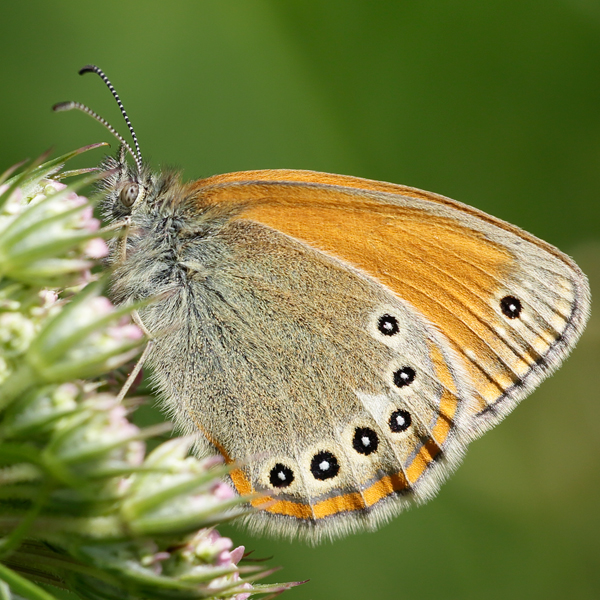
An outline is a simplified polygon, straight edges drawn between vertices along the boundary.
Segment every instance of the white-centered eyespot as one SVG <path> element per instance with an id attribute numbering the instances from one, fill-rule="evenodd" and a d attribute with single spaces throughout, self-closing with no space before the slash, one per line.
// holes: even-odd
<path id="1" fill-rule="evenodd" d="M 120 192 L 119 198 L 121 202 L 124 206 L 128 208 L 132 206 L 138 198 L 140 189 L 138 184 L 134 182 L 130 182 L 123 187 Z"/>

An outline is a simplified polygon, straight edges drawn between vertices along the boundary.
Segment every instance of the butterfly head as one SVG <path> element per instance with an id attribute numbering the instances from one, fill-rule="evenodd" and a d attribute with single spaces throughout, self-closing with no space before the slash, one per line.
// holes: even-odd
<path id="1" fill-rule="evenodd" d="M 127 149 L 122 144 L 116 157 L 107 156 L 100 167 L 105 176 L 98 185 L 103 197 L 102 206 L 104 217 L 111 221 L 119 221 L 128 217 L 132 217 L 141 211 L 145 212 L 149 204 L 155 202 L 161 187 L 158 176 L 152 173 L 146 165 L 132 166 L 127 160 Z"/>
<path id="2" fill-rule="evenodd" d="M 181 197 L 180 190 L 181 186 L 178 172 L 153 173 L 143 160 L 139 143 L 134 129 L 117 92 L 102 70 L 94 65 L 88 65 L 79 70 L 80 74 L 91 72 L 96 73 L 109 88 L 121 111 L 134 143 L 130 145 L 107 121 L 85 105 L 72 101 L 59 103 L 53 107 L 55 111 L 79 110 L 98 121 L 118 139 L 120 144 L 116 157 L 108 156 L 99 167 L 105 175 L 99 185 L 103 198 L 101 205 L 104 217 L 109 221 L 122 221 L 128 218 L 132 221 L 143 221 L 145 216 L 152 217 L 165 211 L 172 212 L 173 207 L 177 205 L 176 198 Z M 133 159 L 133 165 L 129 159 Z"/>

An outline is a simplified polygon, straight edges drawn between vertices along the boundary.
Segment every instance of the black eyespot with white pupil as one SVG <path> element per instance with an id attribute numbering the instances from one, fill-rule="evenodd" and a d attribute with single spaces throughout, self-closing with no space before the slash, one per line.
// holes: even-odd
<path id="1" fill-rule="evenodd" d="M 397 409 L 399 410 L 394 411 L 390 417 L 389 422 L 390 430 L 395 433 L 405 431 L 410 427 L 411 423 L 411 415 L 406 411 L 402 409 Z"/>
<path id="2" fill-rule="evenodd" d="M 336 457 L 331 452 L 325 451 L 319 452 L 312 458 L 310 468 L 312 475 L 319 480 L 325 480 L 333 478 L 339 473 L 340 468 Z"/>
<path id="3" fill-rule="evenodd" d="M 411 367 L 405 366 L 395 371 L 393 377 L 394 383 L 397 387 L 401 388 L 410 385 L 414 380 L 416 376 L 415 370 Z"/>
<path id="4" fill-rule="evenodd" d="M 521 313 L 522 309 L 522 305 L 519 299 L 512 296 L 506 296 L 501 299 L 500 304 L 501 309 L 503 314 L 510 319 L 514 319 L 519 317 Z"/>
<path id="5" fill-rule="evenodd" d="M 378 445 L 378 437 L 375 431 L 369 428 L 363 427 L 358 427 L 355 431 L 353 439 L 353 448 L 359 453 L 365 455 L 369 455 L 377 451 Z"/>
<path id="6" fill-rule="evenodd" d="M 378 328 L 380 332 L 384 335 L 389 336 L 393 336 L 399 332 L 399 328 L 397 319 L 393 315 L 386 314 L 381 316 L 378 323 Z"/>
<path id="7" fill-rule="evenodd" d="M 272 486 L 278 488 L 288 487 L 294 480 L 294 475 L 292 470 L 288 467 L 278 462 L 270 471 L 269 479 Z"/>
<path id="8" fill-rule="evenodd" d="M 126 207 L 131 207 L 134 203 L 138 197 L 139 193 L 139 186 L 136 182 L 132 182 L 125 185 L 121 190 L 119 198 L 122 204 Z"/>

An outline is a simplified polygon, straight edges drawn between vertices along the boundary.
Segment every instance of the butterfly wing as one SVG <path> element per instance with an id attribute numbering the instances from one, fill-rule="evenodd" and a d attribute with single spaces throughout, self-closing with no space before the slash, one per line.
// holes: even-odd
<path id="1" fill-rule="evenodd" d="M 238 464 L 230 476 L 240 494 L 265 493 L 252 504 L 261 509 L 248 518 L 253 528 L 316 540 L 374 526 L 402 509 L 409 500 L 426 501 L 457 463 L 468 441 L 495 424 L 563 360 L 582 332 L 589 309 L 589 287 L 578 267 L 555 248 L 508 224 L 452 200 L 410 188 L 348 177 L 300 171 L 258 171 L 217 176 L 191 184 L 180 191 L 195 223 L 177 242 L 177 274 L 170 293 L 141 311 L 144 323 L 158 335 L 151 357 L 155 377 L 179 423 L 192 432 L 202 431 L 209 446 Z M 151 279 L 152 286 L 164 279 L 164 266 L 153 256 Z M 149 259 L 140 250 L 124 272 Z"/>
<path id="2" fill-rule="evenodd" d="M 181 250 L 181 263 L 187 270 L 187 285 L 141 311 L 143 321 L 154 330 L 162 330 L 152 354 L 155 377 L 166 398 L 175 399 L 171 406 L 179 423 L 193 431 L 202 431 L 208 442 L 228 459 L 244 462 L 230 474 L 239 494 L 267 493 L 253 502 L 260 510 L 248 517 L 252 528 L 303 536 L 312 541 L 358 529 L 372 528 L 398 511 L 410 500 L 423 501 L 430 497 L 459 460 L 474 393 L 459 358 L 444 336 L 419 312 L 369 275 L 338 259 L 260 223 L 233 218 Z"/>
<path id="3" fill-rule="evenodd" d="M 463 204 L 438 195 L 408 187 L 357 178 L 306 171 L 278 170 L 234 173 L 198 181 L 195 188 L 200 206 L 236 207 L 237 219 L 272 227 L 368 274 L 410 305 L 439 329 L 456 355 L 474 390 L 469 409 L 472 419 L 468 429 L 473 438 L 496 424 L 562 362 L 579 338 L 589 314 L 590 296 L 587 280 L 574 262 L 556 248 L 509 224 Z"/>

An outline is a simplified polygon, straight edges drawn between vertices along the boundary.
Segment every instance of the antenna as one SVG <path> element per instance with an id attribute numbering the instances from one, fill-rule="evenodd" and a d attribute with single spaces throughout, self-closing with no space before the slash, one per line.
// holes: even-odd
<path id="1" fill-rule="evenodd" d="M 72 101 L 68 101 L 55 104 L 52 109 L 56 112 L 67 111 L 75 109 L 79 110 L 90 116 L 99 122 L 109 130 L 127 149 L 136 163 L 139 172 L 141 172 L 141 163 L 140 159 L 133 151 L 130 145 L 125 140 L 107 121 L 85 105 L 81 103 Z"/>
<path id="2" fill-rule="evenodd" d="M 83 74 L 87 72 L 93 72 L 99 75 L 108 87 L 116 101 L 123 116 L 134 141 L 136 149 L 136 153 L 134 153 L 131 147 L 125 140 L 106 120 L 82 103 L 71 101 L 59 103 L 53 106 L 53 111 L 66 111 L 76 109 L 81 111 L 95 119 L 108 129 L 125 147 L 131 155 L 135 162 L 139 173 L 141 172 L 142 162 L 142 156 L 138 140 L 129 118 L 119 97 L 114 87 L 101 69 L 94 65 L 87 65 L 81 69 L 78 74 Z"/>
<path id="3" fill-rule="evenodd" d="M 138 140 L 129 118 L 120 99 L 120 98 L 115 89 L 103 71 L 97 65 L 85 65 L 78 73 L 81 75 L 87 72 L 93 72 L 99 75 L 107 86 L 115 99 L 125 120 L 134 141 L 138 157 L 141 162 L 142 159 L 141 152 Z"/>

